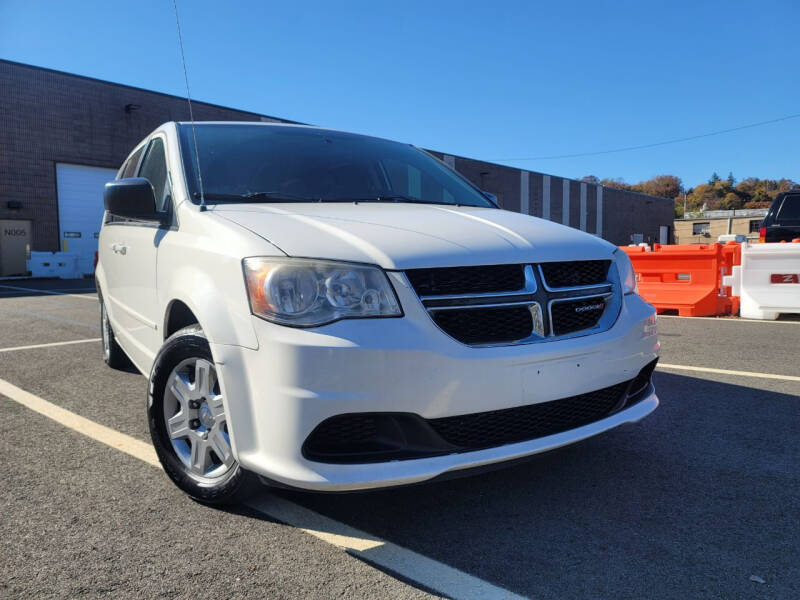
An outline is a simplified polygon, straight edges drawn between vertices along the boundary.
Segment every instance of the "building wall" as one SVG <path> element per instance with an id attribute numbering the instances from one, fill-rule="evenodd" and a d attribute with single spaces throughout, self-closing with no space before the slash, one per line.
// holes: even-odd
<path id="1" fill-rule="evenodd" d="M 159 125 L 169 120 L 188 120 L 187 101 L 181 98 L 0 60 L 0 206 L 0 219 L 29 219 L 33 221 L 32 250 L 55 251 L 59 249 L 58 213 L 56 191 L 56 163 L 60 162 L 117 169 L 133 147 Z M 197 102 L 192 106 L 196 120 L 262 120 L 260 115 Z M 8 209 L 8 201 L 20 201 L 21 209 Z M 141 108 L 125 112 L 128 104 L 137 105 Z"/>
<path id="2" fill-rule="evenodd" d="M 531 171 L 527 171 L 461 157 L 455 157 L 430 150 L 431 154 L 441 159 L 482 189 L 497 196 L 502 208 L 522 212 L 521 207 L 527 205 L 527 214 L 544 218 L 597 234 L 617 245 L 626 245 L 631 242 L 633 233 L 641 233 L 645 242 L 652 243 L 659 242 L 660 226 L 668 226 L 671 242 L 674 214 L 674 206 L 672 200 L 596 185 Z M 598 224 L 598 207 L 602 218 Z M 528 182 L 527 188 L 523 185 L 525 176 Z M 526 188 L 527 197 L 522 195 Z"/>
<path id="3" fill-rule="evenodd" d="M 55 175 L 58 162 L 117 169 L 134 145 L 162 123 L 173 120 L 188 120 L 187 102 L 183 98 L 6 61 L 0 61 L 0 219 L 29 219 L 33 221 L 32 250 L 59 250 L 58 202 Z M 479 187 L 498 196 L 502 208 L 543 217 L 597 234 L 618 245 L 629 244 L 633 233 L 641 233 L 648 242 L 658 241 L 659 225 L 672 226 L 673 201 L 461 157 L 448 156 L 431 151 Z M 192 102 L 196 120 L 290 121 L 199 102 Z M 21 208 L 9 208 L 9 202 L 18 202 Z"/>
<path id="4" fill-rule="evenodd" d="M 675 244 L 715 243 L 720 235 L 731 234 L 743 234 L 747 236 L 749 241 L 758 241 L 759 237 L 758 231 L 750 232 L 751 222 L 760 225 L 763 218 L 756 216 L 748 217 L 710 218 L 701 218 L 681 220 L 674 220 Z M 694 224 L 708 223 L 708 237 L 701 234 L 693 234 Z"/>

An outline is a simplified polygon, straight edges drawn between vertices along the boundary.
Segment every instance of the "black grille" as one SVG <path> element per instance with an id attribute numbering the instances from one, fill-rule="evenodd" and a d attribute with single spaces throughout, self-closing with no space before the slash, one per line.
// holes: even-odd
<path id="1" fill-rule="evenodd" d="M 516 291 L 525 288 L 524 265 L 510 265 L 415 269 L 406 271 L 406 275 L 419 296 L 483 293 Z"/>
<path id="2" fill-rule="evenodd" d="M 643 368 L 632 382 L 629 392 L 630 395 L 637 395 L 644 391 L 650 383 L 652 375 L 658 361 L 658 359 L 656 359 Z"/>
<path id="3" fill-rule="evenodd" d="M 591 328 L 596 326 L 606 307 L 604 299 L 600 297 L 556 302 L 551 303 L 551 311 L 553 332 L 555 336 L 563 335 Z"/>
<path id="4" fill-rule="evenodd" d="M 617 409 L 629 383 L 626 382 L 589 393 L 549 402 L 494 411 L 435 419 L 427 421 L 441 437 L 453 445 L 472 450 L 535 439 L 573 429 L 602 419 Z"/>
<path id="5" fill-rule="evenodd" d="M 309 438 L 310 445 L 309 452 L 319 452 L 321 448 L 329 452 L 332 447 L 338 452 L 343 454 L 368 451 L 370 446 L 370 442 L 377 437 L 378 423 L 373 415 L 365 414 L 351 414 L 335 416 L 326 420 L 315 429 L 313 436 Z"/>
<path id="6" fill-rule="evenodd" d="M 471 309 L 452 309 L 435 311 L 431 313 L 434 320 L 439 327 L 455 339 L 467 344 L 511 342 L 529 337 L 532 333 L 533 323 L 530 311 L 526 306 L 512 306 L 510 307 Z"/>
<path id="7" fill-rule="evenodd" d="M 307 459 L 322 462 L 346 464 L 401 460 L 476 450 L 534 439 L 566 431 L 598 421 L 618 411 L 636 404 L 646 397 L 649 382 L 656 360 L 644 367 L 634 379 L 598 390 L 571 397 L 526 406 L 427 420 L 414 413 L 381 412 L 340 414 L 329 418 L 318 425 L 304 442 L 302 452 Z"/>
<path id="8" fill-rule="evenodd" d="M 540 265 L 547 285 L 551 288 L 571 287 L 595 285 L 606 283 L 610 260 L 593 260 L 591 261 L 577 261 L 544 263 Z"/>

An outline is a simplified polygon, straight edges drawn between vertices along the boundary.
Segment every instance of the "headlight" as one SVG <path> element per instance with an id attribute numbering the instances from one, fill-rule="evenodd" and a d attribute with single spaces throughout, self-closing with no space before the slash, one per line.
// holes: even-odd
<path id="1" fill-rule="evenodd" d="M 620 281 L 624 294 L 637 293 L 638 291 L 638 287 L 635 272 L 631 260 L 625 252 L 621 250 L 617 250 L 615 253 L 615 260 L 617 267 Z"/>
<path id="2" fill-rule="evenodd" d="M 279 324 L 301 327 L 312 327 L 347 318 L 402 316 L 402 312 L 394 291 L 384 272 L 379 268 L 357 264 L 318 260 L 264 257 L 244 259 L 243 264 L 250 304 L 253 314 Z"/>

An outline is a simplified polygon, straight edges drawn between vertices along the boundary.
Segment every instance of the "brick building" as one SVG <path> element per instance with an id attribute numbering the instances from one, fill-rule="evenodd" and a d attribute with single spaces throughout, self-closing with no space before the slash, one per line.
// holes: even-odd
<path id="1" fill-rule="evenodd" d="M 132 147 L 164 121 L 189 119 L 185 98 L 8 61 L 0 60 L 0 233 L 4 225 L 30 232 L 29 249 L 36 251 L 68 250 L 87 252 L 93 247 L 102 209 L 101 184 L 111 178 Z M 481 188 L 496 195 L 504 208 L 561 222 L 601 236 L 616 244 L 627 244 L 635 237 L 649 242 L 672 240 L 673 201 L 431 151 Z M 198 120 L 224 120 L 290 122 L 284 119 L 193 101 L 194 117 Z"/>

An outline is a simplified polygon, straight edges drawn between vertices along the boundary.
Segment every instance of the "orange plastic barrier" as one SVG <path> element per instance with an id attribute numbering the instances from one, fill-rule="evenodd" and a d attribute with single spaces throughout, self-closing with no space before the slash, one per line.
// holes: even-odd
<path id="1" fill-rule="evenodd" d="M 682 316 L 708 316 L 739 313 L 739 297 L 731 297 L 731 288 L 722 286 L 722 277 L 731 274 L 733 266 L 741 264 L 741 245 L 735 242 L 729 242 L 724 245 L 718 243 L 698 245 L 673 245 L 663 246 L 655 243 L 652 252 L 637 246 L 621 247 L 631 259 L 637 276 L 639 293 L 645 300 L 655 306 L 659 314 L 672 309 Z"/>

